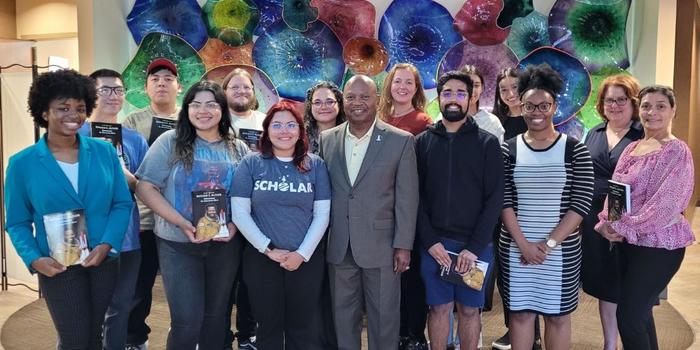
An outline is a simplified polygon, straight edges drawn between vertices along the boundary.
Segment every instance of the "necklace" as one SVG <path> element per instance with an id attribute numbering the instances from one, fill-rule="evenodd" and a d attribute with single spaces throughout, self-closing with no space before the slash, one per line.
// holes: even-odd
<path id="1" fill-rule="evenodd" d="M 410 108 L 404 111 L 400 112 L 399 112 L 395 109 L 393 114 L 392 117 L 395 118 L 399 118 L 404 116 L 414 111 L 415 109 L 412 105 Z"/>
<path id="2" fill-rule="evenodd" d="M 621 128 L 614 128 L 610 125 L 608 123 L 608 127 L 609 129 L 614 135 L 619 136 L 620 136 L 620 134 L 624 135 L 630 128 L 632 123 L 631 120 L 627 125 Z"/>

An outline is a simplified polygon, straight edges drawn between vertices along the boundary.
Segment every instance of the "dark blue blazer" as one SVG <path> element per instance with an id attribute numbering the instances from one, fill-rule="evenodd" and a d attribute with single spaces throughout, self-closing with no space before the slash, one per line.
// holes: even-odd
<path id="1" fill-rule="evenodd" d="M 18 254 L 31 271 L 31 263 L 38 258 L 50 255 L 42 215 L 84 208 L 87 226 L 89 247 L 94 247 L 105 242 L 113 247 L 109 255 L 118 255 L 126 231 L 134 201 L 128 187 L 114 147 L 103 141 L 77 135 L 79 143 L 78 158 L 79 163 L 78 188 L 77 194 L 47 146 L 46 135 L 34 145 L 28 147 L 11 157 L 7 168 L 5 189 L 6 229 Z"/>

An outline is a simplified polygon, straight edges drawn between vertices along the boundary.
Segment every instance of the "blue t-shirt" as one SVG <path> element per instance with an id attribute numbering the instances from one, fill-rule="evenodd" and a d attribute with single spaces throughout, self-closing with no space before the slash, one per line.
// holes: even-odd
<path id="1" fill-rule="evenodd" d="M 254 153 L 245 157 L 239 166 L 234 178 L 232 197 L 251 198 L 251 215 L 258 228 L 269 238 L 275 247 L 292 251 L 297 250 L 303 241 L 313 218 L 313 209 L 314 201 L 321 200 L 330 200 L 331 196 L 330 183 L 325 163 L 321 158 L 313 154 L 308 154 L 308 162 L 310 170 L 304 173 L 300 172 L 291 161 L 284 161 L 275 157 L 268 159 L 263 158 L 260 153 Z"/>
<path id="2" fill-rule="evenodd" d="M 136 174 L 138 179 L 149 182 L 159 188 L 163 196 L 170 204 L 176 210 L 187 220 L 192 221 L 192 191 L 219 189 L 226 190 L 228 203 L 230 203 L 230 196 L 234 175 L 239 162 L 249 150 L 243 141 L 236 139 L 235 144 L 235 151 L 229 148 L 227 141 L 208 142 L 196 136 L 194 144 L 194 156 L 192 169 L 187 170 L 181 162 L 172 162 L 176 144 L 176 135 L 175 130 L 169 130 L 164 133 L 152 144 Z M 158 237 L 175 242 L 189 242 L 188 238 L 179 227 L 168 222 L 163 218 L 155 214 L 155 232 Z"/>
<path id="3" fill-rule="evenodd" d="M 122 147 L 123 151 L 119 158 L 121 162 L 132 174 L 136 172 L 142 161 L 148 149 L 147 142 L 139 133 L 132 129 L 122 126 Z M 139 223 L 140 220 L 138 208 L 136 204 L 132 210 L 128 227 L 122 245 L 122 252 L 130 251 L 140 249 L 140 245 L 139 234 L 140 230 Z M 91 127 L 89 122 L 85 122 L 79 130 L 80 136 L 91 136 Z"/>

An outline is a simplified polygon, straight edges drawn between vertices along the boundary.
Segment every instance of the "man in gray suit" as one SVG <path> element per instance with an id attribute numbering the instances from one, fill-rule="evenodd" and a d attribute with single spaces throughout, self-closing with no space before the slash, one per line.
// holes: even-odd
<path id="1" fill-rule="evenodd" d="M 410 268 L 410 251 L 413 247 L 418 201 L 418 180 L 413 136 L 376 119 L 377 104 L 376 85 L 368 76 L 356 75 L 347 82 L 344 89 L 344 111 L 349 121 L 322 133 L 320 140 L 320 154 L 326 161 L 332 184 L 331 222 L 327 252 L 335 324 L 339 350 L 359 350 L 361 346 L 362 310 L 366 309 L 368 320 L 368 341 L 370 350 L 398 349 L 400 314 L 400 274 Z"/>

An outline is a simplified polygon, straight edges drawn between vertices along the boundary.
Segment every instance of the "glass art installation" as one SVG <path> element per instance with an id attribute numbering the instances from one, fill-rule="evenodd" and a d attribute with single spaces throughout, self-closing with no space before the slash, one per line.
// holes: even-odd
<path id="1" fill-rule="evenodd" d="M 272 81 L 268 75 L 263 71 L 256 67 L 251 65 L 237 64 L 230 64 L 226 65 L 222 65 L 207 71 L 202 78 L 214 81 L 221 84 L 225 76 L 234 69 L 239 68 L 246 70 L 252 76 L 255 93 L 255 95 L 259 103 L 259 107 L 257 110 L 264 113 L 273 105 L 279 101 L 279 97 Z"/>
<path id="2" fill-rule="evenodd" d="M 387 71 L 383 71 L 376 75 L 370 76 L 369 76 L 374 82 L 377 87 L 377 90 L 379 94 L 381 92 L 383 88 L 384 80 L 388 74 L 388 72 Z M 342 90 L 349 79 L 355 75 L 349 68 L 345 73 L 343 79 L 342 85 L 339 85 L 340 89 Z"/>
<path id="3" fill-rule="evenodd" d="M 509 33 L 509 29 L 498 27 L 497 20 L 499 14 L 503 8 L 503 0 L 473 0 L 471 1 L 466 1 L 455 16 L 454 26 L 467 40 L 476 45 L 494 45 L 504 42 Z"/>
<path id="4" fill-rule="evenodd" d="M 508 67 L 514 67 L 518 64 L 518 60 L 516 56 L 509 47 L 504 44 L 491 45 L 487 46 L 478 46 L 464 40 L 449 49 L 439 64 L 437 75 L 438 77 L 448 71 L 453 70 L 459 70 L 465 65 L 469 64 L 477 67 L 484 77 L 484 89 L 480 99 L 480 106 L 492 106 L 495 93 L 495 83 L 498 72 L 502 69 Z"/>
<path id="5" fill-rule="evenodd" d="M 586 130 L 588 130 L 602 122 L 603 120 L 595 108 L 597 101 L 598 92 L 600 88 L 600 85 L 604 79 L 610 76 L 618 74 L 629 74 L 627 71 L 614 67 L 607 67 L 609 68 L 604 68 L 595 74 L 591 74 L 591 79 L 592 89 L 590 97 L 578 114 L 578 118 L 583 124 Z"/>
<path id="6" fill-rule="evenodd" d="M 299 31 L 306 31 L 310 23 L 316 21 L 318 18 L 318 9 L 310 5 L 310 0 L 283 0 L 283 6 L 282 17 L 289 27 Z"/>
<path id="7" fill-rule="evenodd" d="M 499 15 L 497 21 L 498 27 L 505 28 L 510 26 L 515 18 L 527 16 L 530 12 L 534 11 L 533 0 L 503 0 L 504 5 L 503 9 Z"/>
<path id="8" fill-rule="evenodd" d="M 506 40 L 506 44 L 511 48 L 518 58 L 523 58 L 530 52 L 540 47 L 551 45 L 548 29 L 547 17 L 536 11 L 532 11 L 531 13 L 524 17 L 514 19 L 510 28 L 510 33 Z"/>
<path id="9" fill-rule="evenodd" d="M 207 40 L 207 31 L 201 14 L 201 10 L 196 0 L 183 0 L 175 2 L 168 0 L 136 0 L 131 10 L 126 19 L 127 25 L 136 43 L 140 44 L 145 36 L 149 33 L 154 32 L 160 32 L 175 35 L 180 37 L 196 50 L 201 49 L 205 44 Z"/>
<path id="10" fill-rule="evenodd" d="M 209 37 L 218 39 L 231 46 L 238 46 L 252 41 L 252 34 L 259 21 L 259 12 L 255 4 L 248 0 L 207 0 L 202 9 L 203 14 Z"/>
<path id="11" fill-rule="evenodd" d="M 288 27 L 284 22 L 278 22 L 264 29 L 262 34 L 255 43 L 253 50 L 253 56 L 255 64 L 270 76 L 276 87 L 281 97 L 295 100 L 303 101 L 306 95 L 306 90 L 319 80 L 327 80 L 340 85 L 342 81 L 345 65 L 342 58 L 342 46 L 333 32 L 321 20 L 312 23 L 307 31 L 301 32 Z"/>
<path id="12" fill-rule="evenodd" d="M 253 0 L 259 10 L 260 18 L 257 26 L 254 31 L 254 35 L 259 36 L 263 33 L 265 28 L 277 22 L 282 20 L 282 16 L 283 8 L 282 0 Z"/>
<path id="13" fill-rule="evenodd" d="M 584 65 L 577 59 L 564 51 L 551 47 L 542 47 L 532 52 L 521 60 L 519 64 L 520 69 L 524 69 L 528 65 L 546 63 L 559 73 L 563 79 L 565 84 L 562 92 L 558 95 L 557 100 L 558 107 L 553 117 L 554 125 L 558 126 L 570 120 L 575 118 L 576 114 L 583 106 L 586 102 L 591 92 L 591 82 L 589 74 Z"/>
<path id="14" fill-rule="evenodd" d="M 169 34 L 153 32 L 146 35 L 141 42 L 137 51 L 123 72 L 124 84 L 127 89 L 125 97 L 130 104 L 137 108 L 144 108 L 149 105 L 150 101 L 144 90 L 147 77 L 146 68 L 153 59 L 161 57 L 167 58 L 176 64 L 178 71 L 178 79 L 182 87 L 182 91 L 186 91 L 191 85 L 198 81 L 205 71 L 203 63 L 196 50 L 179 37 Z M 178 95 L 178 105 L 182 100 L 183 94 Z"/>
<path id="15" fill-rule="evenodd" d="M 350 38 L 357 36 L 371 38 L 375 36 L 375 21 L 376 13 L 374 5 L 368 1 L 364 0 L 311 0 L 311 6 L 318 8 L 319 14 L 319 19 L 328 25 L 335 33 L 342 44 L 345 45 Z"/>
<path id="16" fill-rule="evenodd" d="M 238 46 L 230 46 L 218 39 L 210 38 L 205 45 L 199 52 L 199 54 L 203 61 L 206 70 L 209 70 L 218 66 L 228 64 L 240 64 L 253 65 L 252 53 L 253 43 L 249 43 Z"/>
<path id="17" fill-rule="evenodd" d="M 549 34 L 553 45 L 579 58 L 592 74 L 604 67 L 628 68 L 630 64 L 626 44 L 626 24 L 631 0 L 556 0 L 549 14 Z"/>
<path id="18" fill-rule="evenodd" d="M 436 86 L 435 76 L 437 64 L 450 47 L 462 40 L 461 36 L 452 25 L 454 21 L 448 10 L 438 3 L 431 0 L 393 0 L 383 15 L 380 24 L 378 37 L 389 52 L 390 61 L 388 67 L 398 63 L 408 62 L 414 64 L 420 72 L 424 88 L 429 89 Z"/>
<path id="19" fill-rule="evenodd" d="M 587 130 L 579 119 L 575 118 L 571 118 L 571 119 L 564 123 L 556 126 L 555 129 L 558 131 L 576 139 L 580 141 L 584 141 L 584 135 Z"/>
<path id="20" fill-rule="evenodd" d="M 388 53 L 381 42 L 375 39 L 367 37 L 354 37 L 347 42 L 343 49 L 343 59 L 348 68 L 352 70 L 355 74 L 363 74 L 371 76 L 378 74 L 386 68 L 388 63 Z"/>

